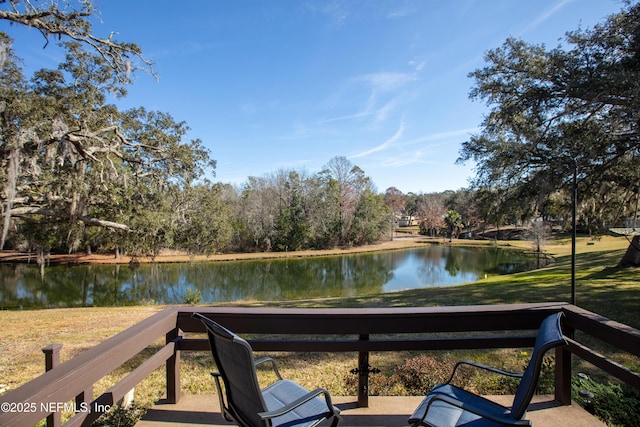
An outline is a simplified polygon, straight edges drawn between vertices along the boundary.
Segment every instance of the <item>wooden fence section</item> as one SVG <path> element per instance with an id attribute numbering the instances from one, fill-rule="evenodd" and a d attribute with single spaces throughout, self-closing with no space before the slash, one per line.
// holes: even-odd
<path id="1" fill-rule="evenodd" d="M 66 362 L 55 367 L 21 387 L 11 391 L 1 397 L 2 407 L 0 414 L 0 426 L 24 426 L 33 425 L 49 415 L 59 413 L 66 402 L 73 401 L 79 410 L 77 414 L 66 423 L 70 426 L 89 425 L 111 405 L 120 400 L 127 392 L 148 375 L 151 371 L 176 355 L 174 337 L 178 310 L 171 308 L 158 313 Z M 159 339 L 166 336 L 169 343 L 160 352 L 162 356 L 153 356 L 153 363 L 148 361 L 126 377 L 112 388 L 94 400 L 91 392 L 93 385 Z M 50 423 L 57 424 L 60 417 L 52 417 Z"/>
<path id="2" fill-rule="evenodd" d="M 205 331 L 201 322 L 191 317 L 193 312 L 200 312 L 238 333 L 251 336 L 250 343 L 256 351 L 331 352 L 358 352 L 359 391 L 358 401 L 361 406 L 367 406 L 368 356 L 373 351 L 433 350 L 532 347 L 535 331 L 544 317 L 553 312 L 564 311 L 566 315 L 563 327 L 570 338 L 569 345 L 556 350 L 556 399 L 565 404 L 571 403 L 571 355 L 574 354 L 640 389 L 640 376 L 578 342 L 581 336 L 589 335 L 640 358 L 640 331 L 607 319 L 566 303 L 526 304 L 441 307 L 324 309 L 285 309 L 175 306 L 168 308 L 76 357 L 53 368 L 38 378 L 0 397 L 2 408 L 13 409 L 0 411 L 0 426 L 32 425 L 46 417 L 51 425 L 60 425 L 59 409 L 53 403 L 74 401 L 81 409 L 66 425 L 88 425 L 155 369 L 165 363 L 167 400 L 176 403 L 180 398 L 180 350 L 209 351 L 208 341 L 198 334 Z M 92 400 L 92 388 L 95 383 L 159 339 L 164 339 L 165 345 L 132 372 L 106 392 Z"/>

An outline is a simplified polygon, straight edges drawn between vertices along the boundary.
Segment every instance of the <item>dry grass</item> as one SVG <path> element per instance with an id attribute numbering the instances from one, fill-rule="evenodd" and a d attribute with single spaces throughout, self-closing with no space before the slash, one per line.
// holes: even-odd
<path id="1" fill-rule="evenodd" d="M 137 323 L 162 309 L 156 306 L 136 307 L 79 308 L 23 311 L 0 311 L 0 323 L 6 326 L 0 341 L 0 382 L 3 388 L 12 389 L 36 377 L 44 372 L 44 356 L 41 349 L 50 344 L 63 344 L 61 352 L 61 363 Z"/>

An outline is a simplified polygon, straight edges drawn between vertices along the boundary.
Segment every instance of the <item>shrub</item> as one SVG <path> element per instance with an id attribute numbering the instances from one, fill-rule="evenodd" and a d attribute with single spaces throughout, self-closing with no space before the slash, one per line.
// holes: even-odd
<path id="1" fill-rule="evenodd" d="M 405 395 L 406 393 L 395 374 L 388 375 L 382 372 L 378 372 L 369 374 L 369 387 L 368 394 L 371 396 L 392 396 Z M 359 374 L 350 373 L 345 376 L 345 389 L 349 395 L 358 395 L 358 386 Z"/>
<path id="2" fill-rule="evenodd" d="M 603 421 L 610 426 L 640 426 L 640 393 L 636 390 L 629 387 L 610 383 L 604 384 L 596 382 L 585 376 L 585 377 L 572 380 L 572 389 L 573 399 Z M 578 394 L 582 390 L 590 391 L 594 395 L 592 399 L 585 399 Z"/>
<path id="3" fill-rule="evenodd" d="M 134 427 L 136 424 L 145 413 L 147 409 L 138 406 L 134 403 L 125 408 L 119 405 L 115 406 L 108 412 L 103 415 L 91 425 L 93 427 Z"/>
<path id="4" fill-rule="evenodd" d="M 183 300 L 185 304 L 195 305 L 200 304 L 202 298 L 200 290 L 198 289 L 187 288 Z"/>
<path id="5" fill-rule="evenodd" d="M 448 359 L 440 360 L 433 357 L 425 355 L 421 355 L 407 359 L 403 365 L 397 367 L 396 376 L 408 392 L 412 395 L 423 395 L 428 393 L 435 385 L 443 383 L 448 379 L 451 373 L 454 363 Z M 458 384 L 461 380 L 465 381 L 467 377 L 463 374 L 462 378 L 459 376 L 455 377 Z"/>

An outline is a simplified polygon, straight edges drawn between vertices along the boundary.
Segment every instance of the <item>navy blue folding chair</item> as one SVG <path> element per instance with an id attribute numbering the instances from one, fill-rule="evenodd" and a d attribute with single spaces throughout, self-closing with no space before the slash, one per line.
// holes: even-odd
<path id="1" fill-rule="evenodd" d="M 301 427 L 314 426 L 325 420 L 333 418 L 331 426 L 336 426 L 340 420 L 339 410 L 332 405 L 330 394 L 325 390 L 319 388 L 311 392 L 293 381 L 282 379 L 275 360 L 268 357 L 255 360 L 252 349 L 248 342 L 214 321 L 199 313 L 192 315 L 203 322 L 207 331 L 212 354 L 218 371 L 213 373 L 219 398 L 222 415 L 228 420 L 241 426 L 254 427 L 260 426 L 269 427 L 282 426 Z M 277 377 L 276 381 L 261 390 L 257 377 L 256 366 L 266 362 L 270 362 Z"/>
<path id="2" fill-rule="evenodd" d="M 549 349 L 566 344 L 561 328 L 561 321 L 562 313 L 557 313 L 547 317 L 542 323 L 537 335 L 532 356 L 523 374 L 505 371 L 485 365 L 469 361 L 460 361 L 455 365 L 452 375 L 446 383 L 435 386 L 417 408 L 409 419 L 409 425 L 414 426 L 455 427 L 531 426 L 531 422 L 524 417 L 528 406 L 534 394 L 539 377 L 544 355 Z M 480 396 L 450 384 L 456 373 L 456 369 L 462 365 L 469 365 L 496 373 L 521 378 L 511 407 L 505 407 Z"/>

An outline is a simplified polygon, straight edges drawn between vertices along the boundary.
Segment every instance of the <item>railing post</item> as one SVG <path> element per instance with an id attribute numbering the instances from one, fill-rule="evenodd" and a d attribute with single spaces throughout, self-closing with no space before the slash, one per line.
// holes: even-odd
<path id="1" fill-rule="evenodd" d="M 358 407 L 369 407 L 368 401 L 369 393 L 368 387 L 369 383 L 369 351 L 360 351 L 358 354 Z M 358 336 L 360 341 L 369 341 L 369 334 L 362 334 Z"/>
<path id="2" fill-rule="evenodd" d="M 45 356 L 45 371 L 49 371 L 54 368 L 60 364 L 60 351 L 62 347 L 62 344 L 51 344 L 41 349 Z M 46 421 L 46 427 L 58 427 L 62 425 L 62 420 L 60 412 L 55 412 L 47 416 Z"/>
<path id="3" fill-rule="evenodd" d="M 80 411 L 82 407 L 87 407 L 93 399 L 93 388 L 91 385 L 88 389 L 75 396 L 75 404 L 76 412 Z"/>
<path id="4" fill-rule="evenodd" d="M 179 401 L 181 396 L 180 383 L 180 367 L 181 363 L 180 352 L 177 348 L 177 343 L 174 351 L 174 355 L 166 360 L 166 383 L 167 403 L 175 404 Z M 167 344 L 171 342 L 176 341 L 180 338 L 180 330 L 176 325 L 176 328 L 166 334 L 166 342 Z"/>
<path id="5" fill-rule="evenodd" d="M 563 346 L 555 348 L 555 400 L 564 405 L 570 405 L 572 400 L 571 391 L 571 373 L 572 375 L 571 363 L 572 353 Z M 575 331 L 573 327 L 569 326 L 566 321 L 563 324 L 563 332 L 566 337 L 573 339 Z"/>
<path id="6" fill-rule="evenodd" d="M 557 347 L 555 351 L 555 400 L 564 405 L 570 405 L 572 397 L 571 396 L 571 352 L 562 347 Z"/>

